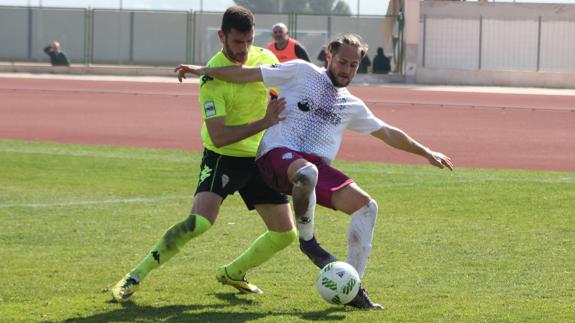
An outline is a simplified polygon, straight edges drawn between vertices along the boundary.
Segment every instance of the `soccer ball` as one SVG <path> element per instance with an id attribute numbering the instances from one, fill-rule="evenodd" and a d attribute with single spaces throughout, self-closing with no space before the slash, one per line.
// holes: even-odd
<path id="1" fill-rule="evenodd" d="M 337 261 L 327 264 L 320 272 L 316 284 L 317 289 L 321 296 L 328 302 L 334 304 L 343 305 L 349 303 L 358 293 L 360 286 L 360 279 L 356 270 L 349 264 L 341 261 Z"/>

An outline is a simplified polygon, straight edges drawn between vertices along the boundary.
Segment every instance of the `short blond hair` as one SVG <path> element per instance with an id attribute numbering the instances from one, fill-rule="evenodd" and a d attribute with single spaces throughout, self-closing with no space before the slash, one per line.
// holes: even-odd
<path id="1" fill-rule="evenodd" d="M 368 50 L 368 44 L 363 41 L 362 37 L 356 34 L 352 33 L 345 33 L 337 36 L 337 37 L 330 41 L 327 47 L 328 52 L 332 54 L 332 56 L 336 55 L 339 50 L 343 44 L 358 48 L 360 51 L 360 58 L 364 57 Z"/>

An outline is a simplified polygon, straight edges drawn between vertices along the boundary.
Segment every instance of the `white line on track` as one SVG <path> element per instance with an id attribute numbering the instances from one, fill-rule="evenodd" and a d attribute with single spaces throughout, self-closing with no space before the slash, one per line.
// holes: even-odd
<path id="1" fill-rule="evenodd" d="M 408 100 L 404 101 L 377 99 L 368 99 L 363 100 L 366 104 L 374 106 L 381 105 L 407 106 L 414 107 L 434 107 L 458 109 L 500 109 L 540 111 L 569 112 L 575 112 L 575 108 L 569 107 L 557 107 L 549 106 L 529 107 L 513 105 L 484 104 L 480 104 L 468 102 L 455 103 L 445 102 L 434 102 L 412 101 Z M 121 95 L 142 95 L 155 96 L 178 97 L 190 97 L 195 98 L 200 95 L 195 89 L 185 93 L 181 92 L 160 91 L 136 89 L 98 89 L 76 88 L 57 88 L 35 87 L 20 87 L 10 85 L 6 86 L 0 86 L 0 91 L 13 92 L 32 92 L 36 93 L 59 92 L 70 94 L 103 94 L 108 95 L 112 94 Z"/>
<path id="2" fill-rule="evenodd" d="M 36 87 L 19 87 L 10 85 L 8 86 L 0 86 L 0 91 L 19 92 L 32 92 L 36 93 L 49 92 L 60 92 L 70 94 L 88 93 L 91 94 L 107 94 L 130 95 L 141 95 L 158 96 L 181 97 L 198 97 L 199 93 L 196 91 L 190 91 L 186 93 L 180 92 L 161 91 L 138 89 L 98 89 L 76 88 L 58 88 Z"/>

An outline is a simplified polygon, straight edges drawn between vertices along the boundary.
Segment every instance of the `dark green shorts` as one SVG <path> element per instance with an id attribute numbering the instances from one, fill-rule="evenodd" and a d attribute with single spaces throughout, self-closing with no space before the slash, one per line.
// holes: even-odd
<path id="1" fill-rule="evenodd" d="M 288 203 L 287 196 L 277 192 L 267 186 L 262 179 L 255 163 L 255 158 L 251 157 L 236 157 L 221 155 L 205 148 L 203 155 L 196 194 L 200 192 L 212 192 L 217 194 L 224 199 L 229 195 L 239 192 L 244 202 L 249 210 L 254 210 L 254 205 L 261 204 L 283 204 Z"/>

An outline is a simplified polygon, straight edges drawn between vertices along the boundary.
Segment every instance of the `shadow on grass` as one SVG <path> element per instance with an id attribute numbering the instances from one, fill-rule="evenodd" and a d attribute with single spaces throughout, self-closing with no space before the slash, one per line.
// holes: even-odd
<path id="1" fill-rule="evenodd" d="M 305 320 L 328 321 L 337 321 L 346 319 L 346 315 L 342 313 L 347 310 L 342 307 L 333 307 L 320 311 L 304 311 L 306 309 L 286 311 L 266 311 L 268 312 L 244 310 L 239 311 L 236 309 L 228 311 L 225 309 L 255 304 L 257 301 L 237 297 L 235 293 L 217 293 L 213 295 L 220 300 L 227 302 L 223 304 L 199 305 L 172 305 L 160 307 L 146 306 L 141 306 L 131 301 L 119 304 L 122 307 L 105 313 L 101 313 L 85 317 L 76 317 L 65 320 L 64 322 L 107 322 L 130 321 L 153 321 L 176 322 L 243 322 L 250 321 L 265 317 L 282 316 L 293 316 Z"/>

